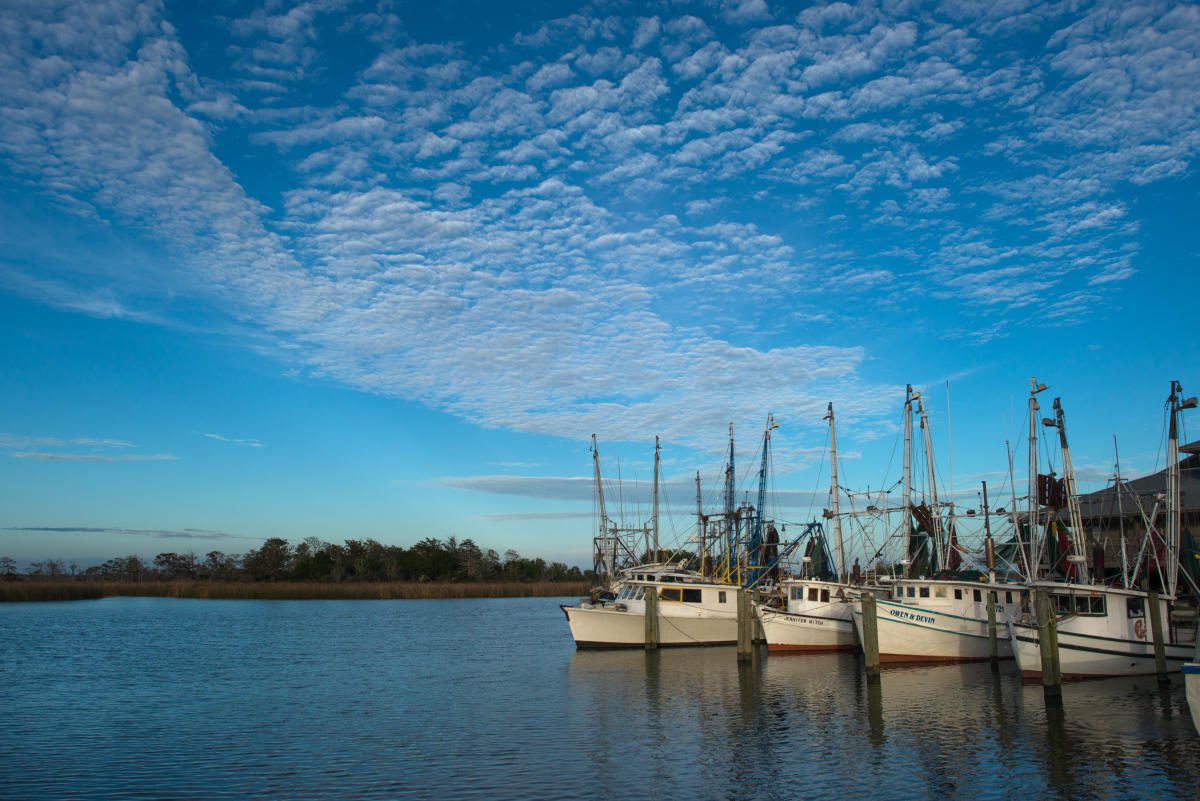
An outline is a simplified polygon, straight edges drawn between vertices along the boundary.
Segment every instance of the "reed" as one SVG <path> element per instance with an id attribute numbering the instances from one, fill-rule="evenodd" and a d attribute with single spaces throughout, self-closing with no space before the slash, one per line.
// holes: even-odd
<path id="1" fill-rule="evenodd" d="M 232 582 L 176 581 L 114 582 L 102 581 L 37 581 L 0 582 L 0 602 L 78 600 L 120 596 L 141 596 L 208 599 L 248 599 L 271 600 L 428 599 L 527 597 L 548 597 L 586 594 L 590 588 L 586 582 L 358 582 L 332 583 L 310 582 Z"/>

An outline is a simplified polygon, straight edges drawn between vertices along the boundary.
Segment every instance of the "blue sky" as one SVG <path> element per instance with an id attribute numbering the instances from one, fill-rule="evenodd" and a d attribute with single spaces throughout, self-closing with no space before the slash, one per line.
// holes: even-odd
<path id="1" fill-rule="evenodd" d="M 824 404 L 837 406 L 844 485 L 875 488 L 894 481 L 904 384 L 924 388 L 933 421 L 940 479 L 968 502 L 981 477 L 1003 481 L 1006 440 L 1021 441 L 1028 377 L 1035 375 L 1063 397 L 1083 485 L 1097 488 L 1111 470 L 1114 433 L 1129 474 L 1161 467 L 1162 403 L 1172 377 L 1195 390 L 1200 126 L 1200 7 L 1182 3 L 861 3 L 696 2 L 557 4 L 349 2 L 241 3 L 7 2 L 0 16 L 0 555 L 87 560 L 130 552 L 247 550 L 268 536 L 373 537 L 392 544 L 452 535 L 530 555 L 587 563 L 591 523 L 589 435 L 598 433 L 608 475 L 647 480 L 654 435 L 662 436 L 673 531 L 687 528 L 695 470 L 714 505 L 728 422 L 737 424 L 741 465 L 751 464 L 766 413 L 779 418 L 774 460 L 781 518 L 804 520 L 824 501 Z"/>

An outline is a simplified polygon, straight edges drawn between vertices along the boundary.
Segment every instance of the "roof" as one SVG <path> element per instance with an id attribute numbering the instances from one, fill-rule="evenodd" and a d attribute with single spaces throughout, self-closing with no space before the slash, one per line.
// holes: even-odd
<path id="1" fill-rule="evenodd" d="M 1152 510 L 1156 497 L 1166 493 L 1166 469 L 1153 474 L 1132 480 L 1122 481 L 1123 491 L 1119 500 L 1114 485 L 1079 497 L 1083 519 L 1116 517 L 1120 510 L 1126 516 L 1140 516 L 1136 496 L 1147 514 Z M 1186 456 L 1180 461 L 1180 489 L 1182 510 L 1200 510 L 1200 439 L 1179 448 Z"/>

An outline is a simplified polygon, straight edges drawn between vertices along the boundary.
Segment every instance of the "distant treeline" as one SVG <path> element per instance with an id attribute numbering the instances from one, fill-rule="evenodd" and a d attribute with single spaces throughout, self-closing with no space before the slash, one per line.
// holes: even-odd
<path id="1" fill-rule="evenodd" d="M 311 537 L 293 547 L 285 538 L 269 538 L 261 547 L 240 555 L 211 551 L 201 557 L 193 553 L 163 552 L 148 561 L 136 555 L 115 558 L 80 571 L 75 565 L 57 559 L 32 563 L 24 574 L 18 574 L 15 560 L 0 556 L 0 575 L 11 580 L 23 578 L 114 582 L 180 581 L 239 582 L 508 582 L 588 582 L 592 573 L 559 562 L 549 563 L 539 558 L 525 558 L 510 549 L 501 557 L 495 550 L 482 550 L 470 538 L 460 542 L 452 537 L 443 542 L 429 537 L 410 547 L 386 545 L 370 539 L 333 544 Z"/>

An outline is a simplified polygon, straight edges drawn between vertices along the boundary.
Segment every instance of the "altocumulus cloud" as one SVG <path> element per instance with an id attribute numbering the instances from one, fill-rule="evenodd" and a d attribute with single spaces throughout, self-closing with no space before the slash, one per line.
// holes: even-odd
<path id="1" fill-rule="evenodd" d="M 110 0 L 85 3 L 26 2 L 0 26 L 0 155 L 7 169 L 75 213 L 115 221 L 157 239 L 173 252 L 171 284 L 277 338 L 309 371 L 370 392 L 410 399 L 490 426 L 574 437 L 642 438 L 654 430 L 674 442 L 707 445 L 728 419 L 755 419 L 771 408 L 816 421 L 831 396 L 845 419 L 879 417 L 895 395 L 864 376 L 865 348 L 831 343 L 798 321 L 834 325 L 863 316 L 899 320 L 924 300 L 947 336 L 992 339 L 1025 320 L 1078 325 L 1135 272 L 1139 228 L 1118 188 L 1183 176 L 1200 148 L 1200 8 L 1176 4 L 956 4 L 911 8 L 901 15 L 873 5 L 819 4 L 798 14 L 756 0 L 673 6 L 617 17 L 593 5 L 486 45 L 412 41 L 398 16 L 370 4 L 263 6 L 232 14 L 221 47 L 234 60 L 230 71 L 202 73 L 158 3 Z M 282 199 L 270 209 L 216 152 L 225 135 L 244 140 L 284 180 Z M 359 31 L 366 60 L 340 93 L 314 92 L 334 57 L 322 37 L 334 29 Z M 822 209 L 822 225 L 798 237 L 789 228 L 810 209 Z M 137 276 L 122 272 L 111 283 L 136 297 Z M 72 286 L 59 294 L 60 305 L 88 309 Z M 55 284 L 41 282 L 37 296 L 54 302 Z M 904 304 L 880 287 L 908 286 Z"/>

